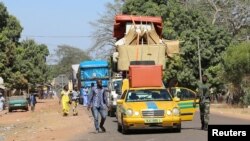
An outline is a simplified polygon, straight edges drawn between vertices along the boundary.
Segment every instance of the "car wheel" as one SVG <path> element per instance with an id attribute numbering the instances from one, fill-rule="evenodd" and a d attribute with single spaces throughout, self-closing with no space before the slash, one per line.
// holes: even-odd
<path id="1" fill-rule="evenodd" d="M 121 119 L 122 123 L 122 126 L 121 124 L 122 128 L 122 133 L 124 134 L 128 134 L 128 130 L 126 126 L 124 125 L 123 120 L 123 116 L 121 117 L 122 121 Z"/>
<path id="2" fill-rule="evenodd" d="M 172 132 L 180 133 L 181 131 L 181 125 L 180 125 L 172 130 L 174 131 Z"/>
<path id="3" fill-rule="evenodd" d="M 122 131 L 122 127 L 118 121 L 117 123 L 117 131 L 121 132 Z"/>
<path id="4" fill-rule="evenodd" d="M 26 107 L 25 110 L 28 111 L 29 111 L 29 107 Z"/>
<path id="5" fill-rule="evenodd" d="M 12 112 L 12 109 L 9 108 L 8 111 L 11 112 Z"/>

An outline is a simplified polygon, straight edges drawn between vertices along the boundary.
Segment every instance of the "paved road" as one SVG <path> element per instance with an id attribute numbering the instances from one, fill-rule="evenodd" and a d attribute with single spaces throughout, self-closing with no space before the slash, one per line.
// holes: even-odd
<path id="1" fill-rule="evenodd" d="M 173 133 L 168 131 L 160 130 L 135 131 L 133 131 L 128 135 L 124 135 L 117 131 L 117 125 L 116 120 L 117 119 L 108 117 L 108 118 L 105 124 L 107 131 L 106 133 L 101 133 L 97 134 L 93 133 L 94 129 L 90 129 L 90 131 L 85 135 L 81 135 L 74 140 L 72 141 L 172 141 L 170 140 L 177 141 L 207 141 L 207 132 L 205 131 L 200 130 L 200 127 L 199 112 L 197 112 L 193 121 L 187 122 L 183 122 L 182 125 L 182 129 L 181 133 Z M 249 124 L 250 120 L 244 120 L 240 119 L 221 116 L 219 115 L 211 114 L 210 119 L 210 124 Z"/>

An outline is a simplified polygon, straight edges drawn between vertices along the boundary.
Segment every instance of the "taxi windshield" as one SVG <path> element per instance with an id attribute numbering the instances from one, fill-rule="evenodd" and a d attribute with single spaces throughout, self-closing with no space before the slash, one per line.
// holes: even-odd
<path id="1" fill-rule="evenodd" d="M 128 102 L 132 102 L 147 101 L 172 101 L 172 99 L 170 95 L 167 90 L 163 89 L 146 89 L 142 90 L 129 90 L 126 97 L 126 101 Z"/>

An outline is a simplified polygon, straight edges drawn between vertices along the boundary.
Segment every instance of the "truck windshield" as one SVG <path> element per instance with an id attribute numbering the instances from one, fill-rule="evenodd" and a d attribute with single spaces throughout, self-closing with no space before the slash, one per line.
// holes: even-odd
<path id="1" fill-rule="evenodd" d="M 113 90 L 120 90 L 121 88 L 122 80 L 117 80 L 113 82 Z"/>
<path id="2" fill-rule="evenodd" d="M 81 68 L 81 80 L 95 80 L 97 78 L 103 79 L 107 79 L 109 76 L 108 68 L 104 67 L 99 67 L 95 68 Z"/>
<path id="3" fill-rule="evenodd" d="M 167 91 L 166 89 L 145 89 L 143 90 L 132 90 L 128 91 L 126 98 L 126 101 L 128 102 L 132 102 L 149 101 L 172 101 L 172 99 L 170 95 Z"/>

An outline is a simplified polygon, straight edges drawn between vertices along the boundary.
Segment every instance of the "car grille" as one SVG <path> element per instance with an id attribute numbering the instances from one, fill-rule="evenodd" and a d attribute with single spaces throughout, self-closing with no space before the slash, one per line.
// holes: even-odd
<path id="1" fill-rule="evenodd" d="M 145 117 L 163 117 L 164 115 L 164 110 L 144 110 L 146 111 L 142 111 L 142 116 Z"/>

